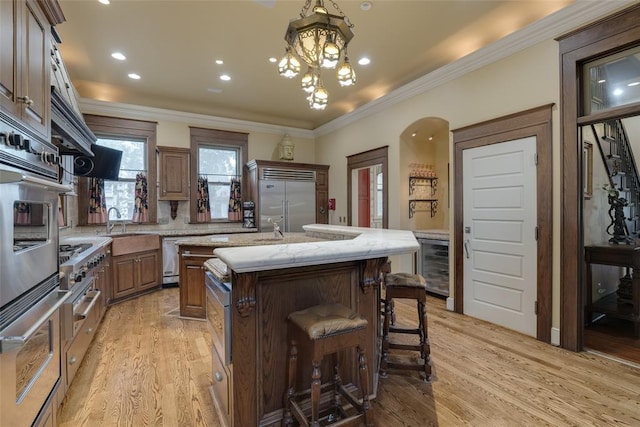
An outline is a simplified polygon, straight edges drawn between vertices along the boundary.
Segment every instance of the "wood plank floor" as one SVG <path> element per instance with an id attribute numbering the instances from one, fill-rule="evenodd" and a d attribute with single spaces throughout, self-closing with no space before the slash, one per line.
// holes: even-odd
<path id="1" fill-rule="evenodd" d="M 381 380 L 374 405 L 377 426 L 615 426 L 640 426 L 640 368 L 622 364 L 587 353 L 568 352 L 494 325 L 446 311 L 442 299 L 430 298 L 428 302 L 429 328 L 434 379 L 430 385 L 422 381 L 416 371 L 390 371 L 389 378 Z M 210 340 L 205 322 L 178 318 L 178 289 L 164 290 L 113 306 L 109 310 L 58 414 L 59 426 L 220 426 L 207 389 L 211 377 L 209 348 Z M 396 306 L 399 325 L 415 325 L 415 306 L 397 301 Z"/>

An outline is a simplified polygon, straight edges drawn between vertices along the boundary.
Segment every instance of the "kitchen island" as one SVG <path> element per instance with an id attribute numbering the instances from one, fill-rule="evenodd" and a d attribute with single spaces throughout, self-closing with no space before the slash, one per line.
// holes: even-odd
<path id="1" fill-rule="evenodd" d="M 228 341 L 214 339 L 212 394 L 223 424 L 234 426 L 280 426 L 287 360 L 287 314 L 322 303 L 340 303 L 357 311 L 367 319 L 369 331 L 365 348 L 368 357 L 372 398 L 376 395 L 379 358 L 379 322 L 380 314 L 379 289 L 382 267 L 387 261 L 387 256 L 416 253 L 419 245 L 411 231 L 374 229 L 314 224 L 304 227 L 307 237 L 319 239 L 310 242 L 221 248 L 215 249 L 214 254 L 227 265 L 229 299 L 228 312 Z M 347 384 L 357 384 L 357 367 L 351 350 L 340 356 L 343 382 Z M 309 388 L 311 375 L 311 365 L 301 360 L 299 389 Z M 226 319 L 222 317 L 214 322 L 224 334 Z M 331 375 L 328 365 L 323 369 L 323 381 L 328 380 Z M 232 349 L 225 348 L 225 341 Z"/>
<path id="2" fill-rule="evenodd" d="M 221 248 L 270 245 L 322 241 L 322 239 L 308 236 L 302 232 L 292 232 L 275 238 L 274 233 L 221 234 L 186 237 L 175 242 L 178 247 L 180 300 L 180 316 L 201 319 L 206 318 L 206 296 L 203 271 L 205 260 L 214 257 L 214 249 Z"/>

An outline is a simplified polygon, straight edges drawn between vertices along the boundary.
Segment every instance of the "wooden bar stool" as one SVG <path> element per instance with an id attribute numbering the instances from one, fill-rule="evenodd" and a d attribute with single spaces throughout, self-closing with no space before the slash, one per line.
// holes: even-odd
<path id="1" fill-rule="evenodd" d="M 383 327 L 382 356 L 380 371 L 381 378 L 387 377 L 387 370 L 390 368 L 421 371 L 425 373 L 425 381 L 431 382 L 430 346 L 428 337 L 426 303 L 426 281 L 420 274 L 396 273 L 384 275 L 385 297 Z M 418 329 L 391 327 L 390 323 L 395 324 L 395 317 L 393 300 L 398 298 L 413 299 L 417 301 L 418 322 Z M 389 349 L 396 349 L 418 351 L 423 362 L 414 364 L 394 361 L 389 360 Z M 390 342 L 389 333 L 410 334 L 415 334 L 419 336 L 419 344 L 404 344 Z"/>
<path id="2" fill-rule="evenodd" d="M 329 304 L 314 306 L 288 315 L 289 325 L 289 333 L 291 345 L 287 376 L 288 388 L 284 395 L 284 407 L 283 426 L 293 426 L 293 417 L 303 426 L 320 427 L 320 405 L 322 389 L 332 388 L 330 410 L 326 420 L 329 425 L 350 426 L 360 424 L 373 427 L 373 415 L 368 398 L 369 392 L 367 360 L 363 348 L 366 341 L 368 322 L 357 313 L 341 304 Z M 343 385 L 339 373 L 337 351 L 356 347 L 360 384 L 361 400 Z M 312 373 L 310 390 L 300 393 L 296 392 L 298 346 L 303 350 L 309 350 L 311 355 Z M 322 387 L 321 380 L 321 363 L 325 355 L 332 355 L 332 362 L 334 371 L 333 380 Z M 298 400 L 310 394 L 311 422 L 307 418 Z M 348 406 L 343 406 L 341 395 L 357 412 L 349 416 Z"/>

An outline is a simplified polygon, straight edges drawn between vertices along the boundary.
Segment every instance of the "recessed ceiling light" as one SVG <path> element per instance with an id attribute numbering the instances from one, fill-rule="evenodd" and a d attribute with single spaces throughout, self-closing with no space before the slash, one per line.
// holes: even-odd
<path id="1" fill-rule="evenodd" d="M 417 132 L 414 132 L 410 135 L 413 137 L 415 137 L 417 134 Z"/>
<path id="2" fill-rule="evenodd" d="M 141 76 L 135 73 L 130 73 L 129 72 L 128 77 L 135 80 L 141 79 Z"/>
<path id="3" fill-rule="evenodd" d="M 110 1 L 108 0 L 97 0 L 102 4 L 106 5 L 110 4 Z"/>
<path id="4" fill-rule="evenodd" d="M 363 57 L 359 59 L 358 64 L 362 65 L 366 65 L 370 64 L 370 59 L 366 57 Z"/>
<path id="5" fill-rule="evenodd" d="M 273 57 L 270 57 L 269 60 L 269 62 L 274 63 L 278 62 L 277 61 L 277 58 Z"/>
<path id="6" fill-rule="evenodd" d="M 216 61 L 215 59 L 215 63 L 219 65 L 225 64 L 223 63 L 225 62 L 221 59 L 217 59 Z"/>
<path id="7" fill-rule="evenodd" d="M 211 93 L 222 93 L 222 89 L 218 88 L 208 88 L 207 91 Z"/>
<path id="8" fill-rule="evenodd" d="M 220 74 L 220 79 L 224 81 L 228 81 L 232 79 L 231 78 L 230 76 L 226 74 L 222 74 L 221 76 Z"/>
<path id="9" fill-rule="evenodd" d="M 629 83 L 628 86 L 631 87 L 635 86 L 640 85 L 640 81 L 636 81 L 636 82 Z"/>
<path id="10" fill-rule="evenodd" d="M 361 10 L 366 11 L 370 10 L 372 6 L 372 2 L 370 1 L 363 1 L 360 5 Z"/>
<path id="11" fill-rule="evenodd" d="M 119 52 L 115 52 L 110 55 L 115 59 L 120 60 L 122 60 L 120 61 L 126 60 L 126 56 L 123 54 Z"/>

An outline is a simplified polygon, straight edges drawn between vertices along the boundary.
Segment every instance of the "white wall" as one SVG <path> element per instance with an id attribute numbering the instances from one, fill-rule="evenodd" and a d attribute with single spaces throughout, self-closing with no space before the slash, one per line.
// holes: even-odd
<path id="1" fill-rule="evenodd" d="M 438 117 L 447 121 L 451 130 L 551 103 L 556 105 L 553 110 L 553 195 L 554 211 L 553 249 L 555 253 L 553 267 L 553 327 L 559 327 L 559 277 L 560 171 L 559 100 L 559 54 L 557 41 L 549 40 L 440 86 L 348 126 L 319 137 L 316 142 L 316 162 L 330 164 L 330 196 L 337 199 L 337 215 L 346 215 L 346 156 L 389 144 L 389 228 L 402 228 L 407 223 L 408 211 L 406 204 L 407 185 L 406 174 L 400 171 L 400 135 L 408 125 L 424 117 Z M 402 265 L 396 264 L 400 268 L 409 268 L 406 260 Z M 454 177 L 454 166 L 451 159 L 451 176 Z M 452 225 L 453 212 L 449 212 L 449 221 Z"/>

